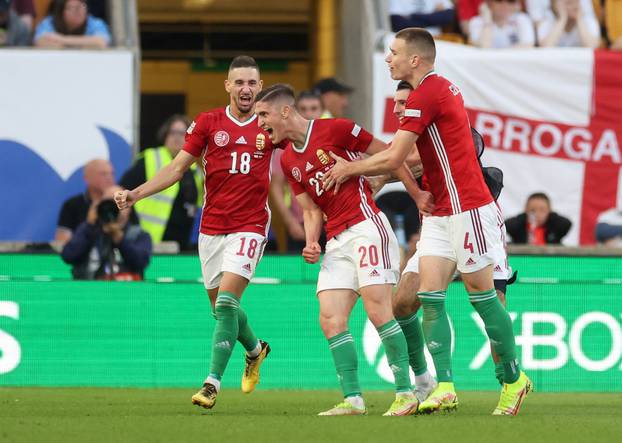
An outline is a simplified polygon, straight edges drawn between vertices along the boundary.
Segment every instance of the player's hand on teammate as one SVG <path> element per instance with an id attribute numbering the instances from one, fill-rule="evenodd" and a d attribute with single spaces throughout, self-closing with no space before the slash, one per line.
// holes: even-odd
<path id="1" fill-rule="evenodd" d="M 136 201 L 136 192 L 128 190 L 119 191 L 115 192 L 114 196 L 114 200 L 120 210 L 128 208 L 132 206 Z"/>
<path id="2" fill-rule="evenodd" d="M 421 190 L 414 198 L 419 211 L 422 215 L 427 216 L 431 215 L 435 208 L 433 196 L 430 192 Z"/>
<path id="3" fill-rule="evenodd" d="M 314 242 L 309 244 L 308 244 L 303 248 L 302 255 L 305 261 L 310 264 L 318 263 L 320 256 L 321 252 L 321 248 L 318 242 Z"/>
<path id="4" fill-rule="evenodd" d="M 331 169 L 325 173 L 322 179 L 323 181 L 323 189 L 327 191 L 334 187 L 334 195 L 338 192 L 340 185 L 349 179 L 350 177 L 348 173 L 348 161 L 337 155 L 331 152 L 328 152 L 335 162 Z"/>

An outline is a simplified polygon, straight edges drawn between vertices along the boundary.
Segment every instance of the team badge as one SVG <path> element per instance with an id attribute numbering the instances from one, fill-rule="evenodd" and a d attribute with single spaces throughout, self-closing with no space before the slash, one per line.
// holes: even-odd
<path id="1" fill-rule="evenodd" d="M 263 150 L 265 147 L 265 135 L 260 133 L 260 134 L 257 135 L 256 140 L 256 148 L 259 150 Z"/>
<path id="2" fill-rule="evenodd" d="M 225 131 L 221 131 L 223 130 L 217 132 L 214 136 L 214 141 L 217 146 L 222 147 L 223 147 L 227 145 L 230 139 L 229 134 Z"/>
<path id="3" fill-rule="evenodd" d="M 330 157 L 324 150 L 320 149 L 319 148 L 316 152 L 317 156 L 320 161 L 322 165 L 327 165 L 330 161 Z"/>
<path id="4" fill-rule="evenodd" d="M 294 167 L 293 169 L 292 167 L 292 175 L 299 183 L 303 180 L 302 179 L 301 173 L 298 167 Z"/>

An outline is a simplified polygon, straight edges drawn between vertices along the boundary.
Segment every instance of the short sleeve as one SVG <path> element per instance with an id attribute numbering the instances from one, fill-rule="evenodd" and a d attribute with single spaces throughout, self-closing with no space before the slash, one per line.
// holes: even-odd
<path id="1" fill-rule="evenodd" d="M 72 198 L 64 202 L 60 211 L 57 226 L 65 228 L 72 230 L 72 231 L 76 229 L 77 225 L 75 218 L 76 218 L 74 212 L 76 211 L 72 211 Z"/>
<path id="2" fill-rule="evenodd" d="M 346 119 L 335 119 L 331 128 L 331 133 L 335 136 L 337 145 L 344 148 L 346 150 L 354 152 L 366 152 L 369 146 L 373 140 L 373 136 L 367 131 L 353 121 Z"/>
<path id="3" fill-rule="evenodd" d="M 283 172 L 291 188 L 295 195 L 303 194 L 305 191 L 304 187 L 301 182 L 297 180 L 293 177 L 291 169 L 287 167 L 285 160 L 285 155 L 282 155 L 280 161 L 280 165 Z M 298 177 L 301 178 L 301 176 Z"/>
<path id="4" fill-rule="evenodd" d="M 51 16 L 48 16 L 43 19 L 36 28 L 34 36 L 34 40 L 36 41 L 44 35 L 48 33 L 52 33 L 56 32 L 53 24 Z"/>
<path id="5" fill-rule="evenodd" d="M 196 120 L 192 122 L 186 132 L 185 138 L 185 142 L 183 150 L 195 157 L 200 157 L 204 149 L 208 144 L 209 130 L 208 114 L 203 113 L 198 116 Z"/>
<path id="6" fill-rule="evenodd" d="M 102 37 L 106 42 L 109 45 L 111 41 L 111 36 L 108 27 L 104 21 L 98 18 L 91 16 L 88 17 L 86 35 Z"/>
<path id="7" fill-rule="evenodd" d="M 519 44 L 528 45 L 535 45 L 535 36 L 534 27 L 532 22 L 529 16 L 523 13 L 519 13 L 517 20 L 519 40 Z"/>
<path id="8" fill-rule="evenodd" d="M 436 94 L 428 88 L 426 93 L 424 88 L 420 87 L 411 92 L 407 100 L 406 107 L 404 113 L 404 117 L 401 122 L 399 129 L 416 133 L 421 135 L 425 130 L 436 118 L 438 111 L 438 107 L 436 99 Z"/>

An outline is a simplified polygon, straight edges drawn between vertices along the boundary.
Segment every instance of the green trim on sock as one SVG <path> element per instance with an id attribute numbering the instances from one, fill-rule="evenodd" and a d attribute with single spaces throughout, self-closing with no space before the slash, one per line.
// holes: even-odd
<path id="1" fill-rule="evenodd" d="M 384 346 L 389 366 L 394 374 L 396 391 L 401 393 L 413 389 L 410 381 L 409 369 L 408 348 L 404 334 L 397 320 L 393 319 L 377 328 L 377 330 Z"/>
<path id="2" fill-rule="evenodd" d="M 356 353 L 356 348 L 351 333 L 347 330 L 328 339 L 329 346 L 333 359 L 344 397 L 357 396 L 362 395 L 358 378 L 358 361 Z"/>

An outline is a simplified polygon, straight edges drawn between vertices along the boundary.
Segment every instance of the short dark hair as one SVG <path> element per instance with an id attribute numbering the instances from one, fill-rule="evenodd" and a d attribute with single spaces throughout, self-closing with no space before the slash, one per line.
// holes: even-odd
<path id="1" fill-rule="evenodd" d="M 407 89 L 412 90 L 414 89 L 411 84 L 404 80 L 401 80 L 398 84 L 396 88 L 396 91 L 404 90 Z"/>
<path id="2" fill-rule="evenodd" d="M 296 102 L 299 102 L 300 100 L 309 99 L 321 100 L 321 99 L 320 95 L 316 93 L 312 90 L 307 90 L 300 92 L 296 98 Z"/>
<path id="3" fill-rule="evenodd" d="M 418 52 L 420 56 L 430 63 L 434 63 L 436 55 L 436 50 L 433 36 L 425 28 L 416 28 L 413 27 L 409 28 L 404 28 L 395 35 L 396 40 L 397 38 L 405 40 L 407 44 L 414 46 Z"/>
<path id="4" fill-rule="evenodd" d="M 528 202 L 533 199 L 541 199 L 546 201 L 550 208 L 551 205 L 549 197 L 544 193 L 542 192 L 537 192 L 532 194 L 528 197 L 527 202 Z"/>
<path id="5" fill-rule="evenodd" d="M 190 120 L 186 115 L 180 114 L 174 114 L 167 118 L 167 119 L 159 128 L 156 135 L 158 143 L 163 144 L 164 143 L 172 125 L 176 122 L 179 121 L 183 122 L 187 129 L 190 124 Z"/>
<path id="6" fill-rule="evenodd" d="M 255 68 L 259 73 L 259 67 L 257 63 L 253 57 L 248 56 L 244 55 L 240 55 L 235 57 L 231 62 L 229 67 L 229 71 L 238 68 Z"/>
<path id="7" fill-rule="evenodd" d="M 266 102 L 270 103 L 278 99 L 286 99 L 291 103 L 289 104 L 294 104 L 295 100 L 295 94 L 294 90 L 289 84 L 275 84 L 261 91 L 256 97 L 256 102 Z"/>

